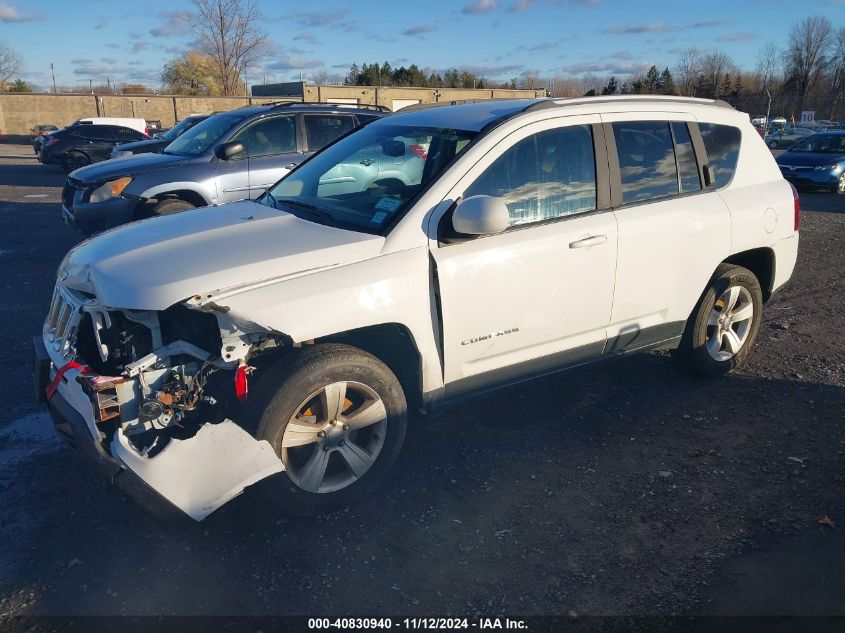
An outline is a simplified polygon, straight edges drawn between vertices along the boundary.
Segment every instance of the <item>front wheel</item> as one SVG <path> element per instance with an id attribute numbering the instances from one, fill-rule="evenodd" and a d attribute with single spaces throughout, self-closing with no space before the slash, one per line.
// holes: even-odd
<path id="1" fill-rule="evenodd" d="M 403 391 L 396 376 L 382 361 L 361 350 L 347 345 L 321 344 L 307 349 L 293 359 L 281 361 L 263 376 L 255 397 L 251 396 L 244 414 L 244 427 L 254 428 L 257 439 L 268 440 L 285 466 L 285 472 L 268 486 L 259 489 L 284 513 L 305 516 L 322 514 L 356 502 L 370 495 L 396 460 L 404 440 L 407 422 L 407 406 Z"/>
<path id="2" fill-rule="evenodd" d="M 716 270 L 709 285 L 689 319 L 676 355 L 681 360 L 696 374 L 709 377 L 724 375 L 742 364 L 746 360 L 758 332 L 762 314 L 763 299 L 759 282 L 752 272 L 742 267 L 723 263 Z"/>
<path id="3" fill-rule="evenodd" d="M 834 189 L 834 192 L 840 195 L 845 195 L 845 171 L 844 169 L 839 178 L 837 185 Z"/>

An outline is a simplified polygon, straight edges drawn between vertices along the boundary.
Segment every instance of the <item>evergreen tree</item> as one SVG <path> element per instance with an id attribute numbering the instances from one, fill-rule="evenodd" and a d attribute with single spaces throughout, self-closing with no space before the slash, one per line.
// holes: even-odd
<path id="1" fill-rule="evenodd" d="M 644 92 L 651 94 L 658 94 L 661 90 L 661 84 L 659 71 L 655 65 L 652 65 L 649 69 L 645 77 L 644 84 Z"/>
<path id="2" fill-rule="evenodd" d="M 585 92 L 583 96 L 588 97 L 597 96 L 596 90 L 593 88 L 591 88 L 591 89 L 586 92 Z"/>
<path id="3" fill-rule="evenodd" d="M 731 76 L 728 72 L 724 77 L 721 86 L 719 90 L 718 96 L 723 96 L 725 97 L 730 96 L 732 89 L 732 80 Z"/>
<path id="4" fill-rule="evenodd" d="M 668 67 L 667 66 L 661 74 L 660 79 L 661 94 L 668 95 L 676 95 L 677 91 L 673 77 Z"/>
<path id="5" fill-rule="evenodd" d="M 602 89 L 601 94 L 604 95 L 613 95 L 617 94 L 618 88 L 617 81 L 615 76 L 611 76 L 606 86 Z"/>
<path id="6" fill-rule="evenodd" d="M 350 67 L 349 71 L 344 80 L 344 85 L 349 85 L 351 86 L 358 85 L 359 79 L 359 75 L 360 71 L 356 63 L 353 63 Z"/>

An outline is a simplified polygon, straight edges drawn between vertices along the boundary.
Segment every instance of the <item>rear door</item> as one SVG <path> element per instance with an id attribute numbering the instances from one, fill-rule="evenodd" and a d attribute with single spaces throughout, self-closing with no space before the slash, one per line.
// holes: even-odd
<path id="1" fill-rule="evenodd" d="M 703 167 L 697 157 L 696 146 L 703 148 L 700 132 L 692 116 L 682 113 L 638 113 L 603 115 L 612 174 L 612 198 L 619 229 L 618 260 L 611 321 L 608 331 L 608 352 L 621 352 L 644 347 L 679 336 L 692 309 L 718 264 L 731 252 L 731 218 L 728 208 L 717 191 L 703 186 Z"/>
<path id="2" fill-rule="evenodd" d="M 304 137 L 305 155 L 310 155 L 357 127 L 354 115 L 332 114 L 326 114 L 302 114 L 302 121 Z"/>
<path id="3" fill-rule="evenodd" d="M 117 144 L 116 126 L 106 125 L 92 125 L 84 127 L 84 134 L 88 141 L 86 151 L 94 162 L 109 159 L 112 148 Z"/>

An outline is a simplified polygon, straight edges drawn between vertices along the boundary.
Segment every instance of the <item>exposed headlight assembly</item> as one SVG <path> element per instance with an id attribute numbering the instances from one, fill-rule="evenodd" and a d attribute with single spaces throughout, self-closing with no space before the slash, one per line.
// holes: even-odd
<path id="1" fill-rule="evenodd" d="M 88 202 L 95 203 L 102 202 L 119 196 L 121 193 L 132 181 L 132 177 L 124 177 L 111 181 L 105 183 L 93 191 Z"/>

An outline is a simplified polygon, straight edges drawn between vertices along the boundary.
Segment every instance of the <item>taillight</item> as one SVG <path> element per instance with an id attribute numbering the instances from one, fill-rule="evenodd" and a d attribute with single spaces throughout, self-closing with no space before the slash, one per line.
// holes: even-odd
<path id="1" fill-rule="evenodd" d="M 150 136 L 150 132 L 149 128 L 145 128 L 144 133 L 146 136 Z"/>
<path id="2" fill-rule="evenodd" d="M 244 364 L 240 364 L 236 370 L 235 375 L 235 395 L 240 402 L 245 402 L 248 392 L 248 379 L 249 367 Z"/>
<path id="3" fill-rule="evenodd" d="M 794 201 L 794 230 L 796 233 L 799 229 L 800 219 L 800 201 L 798 192 L 795 186 L 791 183 L 789 183 L 792 190 Z"/>

